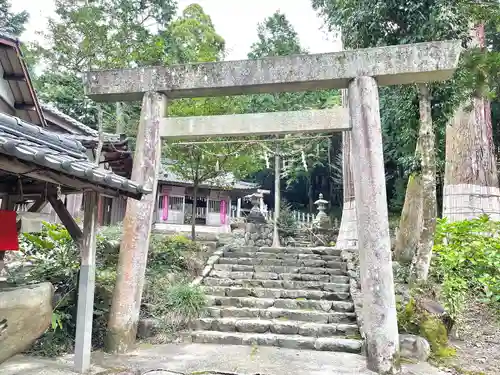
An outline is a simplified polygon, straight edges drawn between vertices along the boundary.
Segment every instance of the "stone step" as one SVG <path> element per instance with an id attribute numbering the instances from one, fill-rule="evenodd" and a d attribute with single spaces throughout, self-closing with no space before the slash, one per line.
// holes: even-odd
<path id="1" fill-rule="evenodd" d="M 344 263 L 337 257 L 332 257 L 332 260 L 316 259 L 299 259 L 292 256 L 292 258 L 288 259 L 256 258 L 258 257 L 220 257 L 218 263 L 221 264 L 253 265 L 272 266 L 281 266 L 304 267 L 321 267 L 339 269 L 345 269 Z M 334 258 L 338 260 L 333 260 Z"/>
<path id="2" fill-rule="evenodd" d="M 326 300 L 331 301 L 346 300 L 350 299 L 349 288 L 348 284 L 335 284 L 337 291 L 306 290 L 282 289 L 258 288 L 232 287 L 214 286 L 203 286 L 205 294 L 209 295 L 227 297 L 248 297 L 269 298 L 280 299 L 278 298 L 289 299 L 304 298 L 310 300 Z"/>
<path id="3" fill-rule="evenodd" d="M 339 323 L 356 323 L 356 318 L 355 313 L 347 312 L 325 312 L 313 310 L 299 310 L 279 308 L 272 307 L 263 309 L 259 308 L 241 307 L 207 307 L 206 312 L 206 317 L 217 318 L 249 318 L 276 319 L 290 321 L 296 321 L 320 323 L 324 324 Z"/>
<path id="4" fill-rule="evenodd" d="M 332 282 L 306 281 L 272 280 L 246 279 L 226 279 L 210 277 L 206 277 L 203 281 L 203 284 L 207 286 L 234 287 L 253 288 L 289 289 L 288 290 L 303 290 L 301 289 L 330 292 L 345 292 L 349 290 L 349 278 L 346 276 L 332 276 Z"/>
<path id="5" fill-rule="evenodd" d="M 274 320 L 254 319 L 222 318 L 218 319 L 214 318 L 201 318 L 190 324 L 191 329 L 196 330 L 227 332 L 258 333 L 270 333 L 279 334 L 298 335 L 310 337 L 323 337 L 340 336 L 349 337 L 360 336 L 357 324 L 332 324 L 310 323 L 295 321 Z"/>
<path id="6" fill-rule="evenodd" d="M 284 273 L 317 274 L 340 275 L 345 275 L 344 271 L 340 269 L 319 267 L 302 267 L 286 266 L 252 265 L 230 264 L 222 264 L 214 264 L 214 270 L 233 272 L 246 272 L 265 273 L 263 272 L 272 273 Z"/>
<path id="7" fill-rule="evenodd" d="M 310 337 L 306 337 L 298 335 L 281 335 L 269 333 L 260 334 L 256 333 L 227 332 L 209 331 L 195 331 L 191 333 L 191 340 L 196 343 L 226 344 L 243 345 L 274 346 L 293 349 L 307 349 L 323 351 L 334 351 L 356 353 L 361 353 L 362 343 L 360 340 L 326 337 L 322 338 Z"/>
<path id="8" fill-rule="evenodd" d="M 224 279 L 249 279 L 272 280 L 297 281 L 317 281 L 329 283 L 335 283 L 341 280 L 345 282 L 347 276 L 313 274 L 287 273 L 258 272 L 242 272 L 222 271 L 214 269 L 209 274 L 210 277 Z"/>
<path id="9" fill-rule="evenodd" d="M 261 252 L 273 253 L 278 254 L 313 254 L 325 256 L 341 256 L 341 249 L 336 249 L 329 247 L 300 247 L 296 246 L 294 247 L 281 247 L 277 248 L 267 247 L 262 247 L 258 250 Z"/>
<path id="10" fill-rule="evenodd" d="M 275 253 L 258 251 L 254 252 L 234 251 L 226 251 L 223 253 L 223 257 L 228 258 L 249 258 L 270 259 L 293 260 L 298 261 L 311 260 L 324 261 L 327 265 L 329 261 L 330 262 L 335 263 L 340 263 L 342 262 L 340 257 L 336 256 L 313 254 L 287 253 Z"/>
<path id="11" fill-rule="evenodd" d="M 354 306 L 353 302 L 341 301 L 315 300 L 300 299 L 278 299 L 268 298 L 246 297 L 232 297 L 210 296 L 207 296 L 207 302 L 208 306 L 216 306 L 266 309 L 271 308 L 299 310 L 311 310 L 327 312 L 354 312 Z"/>

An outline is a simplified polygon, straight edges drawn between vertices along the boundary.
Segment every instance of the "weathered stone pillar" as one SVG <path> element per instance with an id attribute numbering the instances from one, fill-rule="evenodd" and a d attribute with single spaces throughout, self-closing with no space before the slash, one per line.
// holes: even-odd
<path id="1" fill-rule="evenodd" d="M 352 163 L 356 204 L 356 215 L 359 228 L 359 241 L 361 284 L 363 295 L 363 313 L 366 335 L 366 343 L 368 368 L 380 374 L 396 374 L 399 370 L 399 345 L 391 254 L 383 150 L 379 106 L 378 86 L 375 79 L 371 77 L 358 77 L 349 83 L 349 110 L 352 129 L 352 152 L 357 161 Z"/>
<path id="2" fill-rule="evenodd" d="M 126 212 L 123 224 L 123 236 L 121 244 L 117 272 L 117 279 L 110 312 L 106 342 L 106 351 L 122 353 L 130 349 L 135 343 L 142 294 L 144 281 L 151 227 L 155 205 L 161 152 L 160 131 L 160 121 L 166 114 L 166 97 L 162 94 L 148 91 L 143 98 L 131 179 L 153 190 L 151 194 L 144 195 L 140 201 L 129 199 L 127 203 Z"/>
<path id="3" fill-rule="evenodd" d="M 335 247 L 339 249 L 351 249 L 358 248 L 358 229 L 356 219 L 355 197 L 352 172 L 351 133 L 350 131 L 344 131 L 342 134 L 342 168 L 343 190 L 343 207 L 340 227 Z M 342 98 L 342 107 L 348 108 L 348 90 L 346 89 L 341 90 Z"/>

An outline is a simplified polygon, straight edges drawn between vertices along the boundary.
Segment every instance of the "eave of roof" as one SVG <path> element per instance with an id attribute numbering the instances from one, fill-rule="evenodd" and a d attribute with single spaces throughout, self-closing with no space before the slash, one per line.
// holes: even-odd
<path id="1" fill-rule="evenodd" d="M 66 181 L 74 180 L 89 183 L 90 187 L 94 186 L 114 191 L 118 195 L 124 195 L 139 200 L 143 194 L 151 193 L 150 189 L 111 172 L 103 169 L 88 160 L 83 145 L 78 141 L 69 139 L 55 133 L 44 130 L 38 126 L 27 123 L 18 118 L 0 113 L 0 153 L 26 163 L 69 177 Z M 67 181 L 64 185 L 73 188 L 78 189 L 79 184 L 72 185 Z"/>
<path id="2" fill-rule="evenodd" d="M 47 112 L 65 121 L 76 128 L 84 133 L 83 135 L 87 136 L 98 137 L 98 130 L 93 129 L 77 120 L 61 111 L 57 109 L 54 105 L 47 103 L 41 103 L 41 105 L 43 112 Z"/>
<path id="3" fill-rule="evenodd" d="M 19 91 L 21 94 L 16 97 L 17 102 L 22 105 L 34 105 L 36 115 L 35 117 L 31 116 L 32 110 L 28 108 L 26 110 L 20 109 L 16 109 L 16 114 L 22 113 L 25 117 L 36 121 L 32 121 L 37 125 L 46 126 L 45 120 L 35 91 L 33 87 L 29 72 L 23 57 L 19 39 L 11 35 L 0 32 L 0 47 L 11 49 L 14 53 L 18 63 L 19 69 L 11 72 L 10 73 L 16 76 L 24 76 L 23 80 L 8 81 L 10 86 L 14 85 L 17 86 Z M 22 91 L 28 92 L 32 103 L 26 103 L 22 96 Z M 8 53 L 4 57 L 9 60 Z M 0 58 L 0 64 L 4 65 Z"/>

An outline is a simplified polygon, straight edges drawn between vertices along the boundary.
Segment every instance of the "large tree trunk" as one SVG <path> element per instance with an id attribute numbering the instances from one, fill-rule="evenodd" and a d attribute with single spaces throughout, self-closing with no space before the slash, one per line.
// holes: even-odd
<path id="1" fill-rule="evenodd" d="M 489 102 L 478 90 L 469 102 L 463 103 L 456 111 L 446 130 L 446 153 L 445 176 L 443 198 L 443 217 L 447 217 L 451 221 L 456 221 L 474 218 L 487 213 L 493 220 L 500 220 L 500 192 L 498 186 L 498 180 L 492 133 L 491 112 Z M 480 25 L 474 29 L 473 37 L 475 44 L 484 47 L 484 25 Z"/>
<path id="2" fill-rule="evenodd" d="M 422 217 L 423 213 L 422 209 L 423 203 L 422 177 L 420 171 L 412 173 L 409 177 L 406 191 L 404 204 L 396 237 L 394 255 L 396 261 L 406 264 L 410 264 L 413 258 L 416 253 L 420 238 L 422 227 Z M 419 133 L 415 154 L 416 159 L 421 157 L 420 142 L 421 142 Z"/>
<path id="3" fill-rule="evenodd" d="M 351 132 L 343 132 L 342 145 L 342 167 L 343 189 L 343 206 L 341 222 L 338 236 L 335 247 L 340 249 L 353 248 L 357 248 L 358 244 L 358 231 L 356 217 L 356 211 L 354 189 L 352 174 L 352 166 L 351 161 L 352 157 L 351 152 Z M 344 89 L 342 92 L 342 106 L 346 108 L 348 107 L 348 91 Z"/>
<path id="4" fill-rule="evenodd" d="M 123 236 L 121 244 L 117 269 L 117 278 L 109 316 L 108 329 L 105 345 L 107 351 L 115 353 L 122 353 L 131 349 L 135 343 L 143 288 L 144 284 L 149 241 L 154 210 L 156 201 L 157 181 L 159 171 L 161 148 L 159 129 L 160 119 L 166 115 L 166 97 L 160 93 L 149 92 L 144 95 L 143 100 L 132 173 L 132 180 L 151 188 L 152 194 L 144 195 L 140 201 L 129 199 L 127 205 L 123 226 Z"/>
<path id="5" fill-rule="evenodd" d="M 432 254 L 437 213 L 436 180 L 435 136 L 432 122 L 430 96 L 428 88 L 426 84 L 419 84 L 419 90 L 420 112 L 420 123 L 419 136 L 421 167 L 422 191 L 422 226 L 419 228 L 420 234 L 416 253 L 413 259 L 412 275 L 412 279 L 418 281 L 423 281 L 427 280 Z"/>

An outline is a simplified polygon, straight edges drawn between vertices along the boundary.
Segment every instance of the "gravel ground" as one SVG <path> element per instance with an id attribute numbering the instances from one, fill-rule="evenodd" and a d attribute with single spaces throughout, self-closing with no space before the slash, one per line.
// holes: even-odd
<path id="1" fill-rule="evenodd" d="M 448 368 L 448 372 L 453 374 L 480 375 L 500 375 L 500 314 L 495 315 L 491 308 L 477 301 L 474 301 L 469 303 L 461 328 L 458 333 L 460 340 L 451 340 L 451 344 L 456 348 L 457 354 L 455 358 L 451 359 Z"/>

